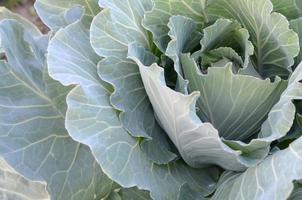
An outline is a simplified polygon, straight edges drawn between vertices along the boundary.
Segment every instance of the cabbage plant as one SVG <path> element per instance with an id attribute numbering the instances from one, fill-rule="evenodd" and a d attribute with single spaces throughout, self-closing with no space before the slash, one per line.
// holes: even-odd
<path id="1" fill-rule="evenodd" d="M 302 70 L 300 46 L 302 38 L 302 5 L 299 0 L 115 0 L 68 0 L 36 0 L 35 7 L 38 14 L 51 31 L 48 35 L 43 35 L 29 22 L 3 8 L 0 11 L 0 48 L 3 58 L 0 63 L 0 154 L 14 170 L 14 174 L 27 179 L 31 194 L 20 192 L 20 199 L 26 199 L 40 192 L 45 198 L 44 183 L 48 193 L 46 198 L 68 200 L 117 199 L 196 200 L 209 199 L 214 200 L 259 199 L 301 199 L 302 161 L 302 83 Z M 10 187 L 8 191 L 19 191 L 15 188 Z M 9 197 L 4 191 L 2 196 Z"/>

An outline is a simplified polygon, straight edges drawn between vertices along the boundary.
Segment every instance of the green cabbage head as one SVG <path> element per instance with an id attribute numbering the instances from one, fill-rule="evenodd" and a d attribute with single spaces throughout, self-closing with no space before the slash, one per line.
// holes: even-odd
<path id="1" fill-rule="evenodd" d="M 302 54 L 300 50 L 302 43 L 302 4 L 299 0 L 87 0 L 36 0 L 35 7 L 38 14 L 51 31 L 45 36 L 26 20 L 2 8 L 0 12 L 0 51 L 5 57 L 0 63 L 0 155 L 21 175 L 31 180 L 46 183 L 49 198 L 57 200 L 127 199 L 186 200 L 236 200 L 301 199 L 302 161 L 302 72 Z"/>

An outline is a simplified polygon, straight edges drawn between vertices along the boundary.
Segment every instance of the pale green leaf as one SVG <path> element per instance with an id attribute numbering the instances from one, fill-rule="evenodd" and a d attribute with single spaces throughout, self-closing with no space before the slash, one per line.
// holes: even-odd
<path id="1" fill-rule="evenodd" d="M 294 142 L 286 149 L 275 153 L 266 158 L 263 162 L 256 166 L 250 168 L 242 174 L 234 174 L 231 172 L 224 177 L 224 179 L 211 199 L 214 200 L 255 200 L 253 199 L 262 200 L 272 199 L 279 200 L 283 200 L 289 197 L 294 187 L 293 182 L 294 180 L 298 180 L 302 178 L 302 137 Z"/>
<path id="2" fill-rule="evenodd" d="M 5 200 L 46 200 L 50 199 L 48 194 L 46 190 L 46 186 L 45 183 L 41 182 L 33 182 L 26 179 L 22 176 L 19 174 L 1 158 L 0 159 L 0 199 Z"/>
<path id="3" fill-rule="evenodd" d="M 29 21 L 24 18 L 20 17 L 19 15 L 15 14 L 4 7 L 0 7 L 0 21 L 6 19 L 12 19 L 16 20 L 22 24 L 26 29 L 27 27 L 26 31 L 27 31 L 34 36 L 41 36 L 41 33 L 37 27 L 35 26 Z M 1 44 L 1 35 L 0 38 L 0 53 L 3 53 L 4 50 L 2 49 Z"/>
<path id="4" fill-rule="evenodd" d="M 220 136 L 229 140 L 246 140 L 255 134 L 257 135 L 260 131 L 261 125 L 266 119 L 268 114 L 271 109 L 278 101 L 287 84 L 286 82 L 279 79 L 272 83 L 269 79 L 265 80 L 246 75 L 234 74 L 232 71 L 232 66 L 230 63 L 223 67 L 216 67 L 214 65 L 208 69 L 207 74 L 203 74 L 189 54 L 182 55 L 182 62 L 185 78 L 189 80 L 189 88 L 191 92 L 199 91 L 201 95 L 197 102 L 197 104 L 199 109 L 198 114 L 202 121 L 211 123 L 218 131 Z"/>
<path id="5" fill-rule="evenodd" d="M 153 37 L 153 41 L 158 47 L 164 53 L 170 40 L 169 34 L 168 36 L 169 28 L 167 25 L 171 16 L 175 15 L 179 15 L 187 17 L 193 19 L 196 23 L 200 29 L 207 20 L 204 12 L 205 4 L 205 0 L 154 0 L 154 6 L 152 10 L 145 15 L 143 22 L 144 27 L 152 33 Z"/>
<path id="6" fill-rule="evenodd" d="M 293 124 L 296 113 L 296 109 L 293 100 L 302 100 L 302 85 L 300 82 L 302 79 L 302 63 L 295 69 L 288 82 L 287 88 L 283 92 L 280 98 L 270 111 L 266 120 L 262 125 L 260 132 L 256 138 L 251 140 L 248 144 L 238 141 L 223 141 L 227 144 L 234 149 L 240 150 L 244 149 L 246 155 L 251 154 L 250 157 L 256 157 L 264 153 L 262 151 L 256 152 L 255 153 L 255 149 L 264 149 L 265 147 L 269 147 L 270 143 L 285 136 L 290 130 Z"/>
<path id="7" fill-rule="evenodd" d="M 255 53 L 252 57 L 252 61 L 254 66 L 261 75 L 266 78 L 277 75 L 287 77 L 290 73 L 290 68 L 294 63 L 294 58 L 299 52 L 298 38 L 296 33 L 289 29 L 289 24 L 286 18 L 282 15 L 278 13 L 272 13 L 273 6 L 270 0 L 234 0 L 230 1 L 226 0 L 209 0 L 207 8 L 207 12 L 211 19 L 224 17 L 225 18 L 237 20 L 243 27 L 247 29 L 250 35 L 250 39 L 255 48 Z"/>
<path id="8" fill-rule="evenodd" d="M 94 19 L 92 23 L 90 32 L 91 38 L 91 43 L 93 47 L 97 54 L 104 57 L 115 57 L 126 58 L 128 50 L 128 45 L 133 42 L 137 42 L 145 47 L 149 47 L 149 38 L 146 30 L 142 27 L 141 22 L 146 11 L 150 10 L 152 7 L 152 0 L 115 0 L 111 1 L 107 0 L 102 0 L 101 4 L 105 9 L 100 12 Z"/>
<path id="9" fill-rule="evenodd" d="M 48 38 L 32 38 L 24 32 L 22 25 L 13 20 L 5 20 L 0 23 L 0 33 L 3 40 L 3 44 L 8 60 L 8 64 L 1 61 L 0 74 L 0 126 L 1 132 L 0 139 L 0 152 L 7 162 L 23 175 L 31 180 L 44 181 L 47 183 L 47 189 L 52 199 L 77 199 L 81 200 L 97 198 L 101 198 L 107 195 L 111 190 L 112 181 L 103 173 L 90 152 L 89 148 L 74 141 L 70 138 L 64 126 L 65 121 L 66 99 L 66 95 L 71 88 L 64 87 L 49 77 L 46 72 L 46 68 L 45 57 Z"/>
<path id="10" fill-rule="evenodd" d="M 206 54 L 207 52 L 215 54 L 220 57 L 224 55 L 225 57 L 231 59 L 229 60 L 235 59 L 243 68 L 247 67 L 250 61 L 250 57 L 254 52 L 254 48 L 252 44 L 249 40 L 249 34 L 247 30 L 241 27 L 239 23 L 226 19 L 218 19 L 213 25 L 207 27 L 207 28 L 203 29 L 204 35 L 200 42 L 202 47 L 201 48 L 201 53 Z M 225 52 L 221 52 L 221 50 L 215 50 L 213 49 L 222 48 L 226 47 L 231 47 L 233 50 L 226 50 L 222 50 Z M 234 54 L 234 52 L 231 53 L 235 49 L 242 58 L 240 58 Z M 208 52 L 212 50 L 220 52 Z M 242 59 L 245 59 L 243 64 Z"/>
<path id="11" fill-rule="evenodd" d="M 101 81 L 97 73 L 97 64 L 101 59 L 94 51 L 91 46 L 89 42 L 89 30 L 83 25 L 82 21 L 79 21 L 66 27 L 58 31 L 55 35 L 51 40 L 48 49 L 48 58 L 47 56 L 48 69 L 50 76 L 56 80 L 60 81 L 63 85 L 80 84 L 86 85 L 93 84 L 101 84 Z"/>
<path id="12" fill-rule="evenodd" d="M 46 25 L 53 30 L 56 31 L 63 27 L 65 27 L 70 24 L 83 17 L 84 24 L 89 27 L 93 17 L 98 14 L 101 9 L 98 5 L 98 0 L 67 0 L 69 1 L 63 0 L 37 0 L 35 3 L 35 8 L 39 16 Z"/>
<path id="13" fill-rule="evenodd" d="M 27 31 L 34 36 L 40 36 L 42 35 L 38 28 L 31 23 L 31 22 L 24 18 L 10 11 L 4 7 L 0 7 L 0 20 L 8 19 L 12 19 L 16 20 L 23 25 L 24 28 L 26 28 L 26 32 Z"/>
<path id="14" fill-rule="evenodd" d="M 294 19 L 302 16 L 302 1 L 300 0 L 271 0 L 272 3 L 274 7 L 274 11 L 282 14 L 286 16 L 288 20 L 289 19 Z"/>

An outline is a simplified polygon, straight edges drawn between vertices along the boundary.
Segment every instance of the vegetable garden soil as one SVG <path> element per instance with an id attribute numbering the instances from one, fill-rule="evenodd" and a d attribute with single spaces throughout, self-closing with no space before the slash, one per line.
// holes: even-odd
<path id="1" fill-rule="evenodd" d="M 12 0 L 0 0 L 0 6 L 5 6 L 9 9 L 16 13 L 17 13 L 33 23 L 34 24 L 40 29 L 42 33 L 46 33 L 50 30 L 49 29 L 41 20 L 38 16 L 33 6 L 35 1 L 35 0 Z M 10 2 L 14 1 L 17 3 L 12 3 Z"/>

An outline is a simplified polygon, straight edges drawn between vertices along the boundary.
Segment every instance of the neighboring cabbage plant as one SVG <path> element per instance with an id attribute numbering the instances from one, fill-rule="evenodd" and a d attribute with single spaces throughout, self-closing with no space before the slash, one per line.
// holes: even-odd
<path id="1" fill-rule="evenodd" d="M 302 55 L 299 44 L 302 44 L 302 5 L 299 0 L 83 0 L 37 0 L 35 6 L 40 17 L 51 30 L 50 35 L 43 35 L 28 22 L 4 9 L 0 13 L 0 25 L 1 51 L 6 57 L 0 64 L 0 154 L 15 170 L 30 180 L 45 182 L 51 199 L 77 199 L 81 200 L 100 199 L 157 199 L 161 200 L 226 199 L 230 200 L 251 199 L 300 199 L 302 174 L 302 83 Z"/>

